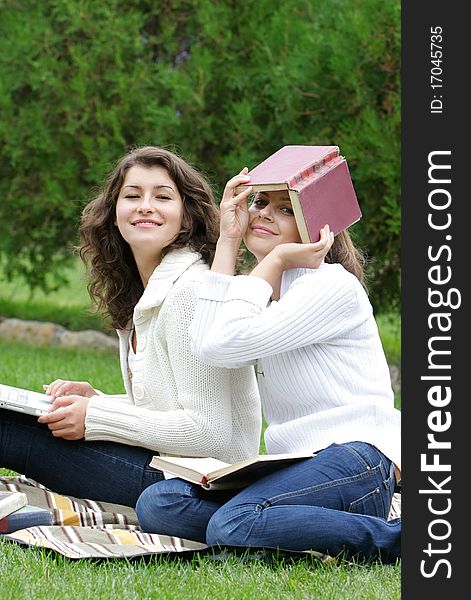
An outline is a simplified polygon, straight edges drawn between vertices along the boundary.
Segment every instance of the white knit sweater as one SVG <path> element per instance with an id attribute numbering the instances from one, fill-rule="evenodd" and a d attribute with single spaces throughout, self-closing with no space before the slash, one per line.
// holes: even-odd
<path id="1" fill-rule="evenodd" d="M 268 424 L 265 434 L 266 448 L 271 453 L 321 450 L 331 444 L 358 440 L 373 444 L 400 468 L 400 411 L 394 408 L 389 372 L 371 305 L 363 288 L 355 277 L 338 264 L 322 264 L 318 270 L 292 269 L 283 274 L 280 300 L 269 303 L 273 288 L 264 280 L 255 276 L 229 276 L 211 272 L 206 274 L 193 324 L 190 329 L 195 353 L 208 364 L 230 367 L 241 367 L 258 362 L 257 370 L 264 414 Z"/>
<path id="2" fill-rule="evenodd" d="M 127 394 L 94 396 L 89 401 L 86 417 L 85 440 L 107 440 L 144 447 L 166 454 L 203 457 L 210 456 L 228 462 L 234 462 L 258 454 L 261 428 L 261 413 L 258 389 L 253 367 L 230 370 L 205 364 L 192 354 L 188 329 L 194 314 L 202 276 L 208 268 L 197 254 L 184 249 L 170 252 L 156 269 L 134 311 L 134 321 L 138 342 L 131 381 L 128 368 L 129 331 L 119 331 L 121 368 Z"/>

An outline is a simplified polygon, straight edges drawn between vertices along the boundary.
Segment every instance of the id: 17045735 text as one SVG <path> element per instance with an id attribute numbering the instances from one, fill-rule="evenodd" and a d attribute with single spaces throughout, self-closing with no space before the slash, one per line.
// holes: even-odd
<path id="1" fill-rule="evenodd" d="M 430 28 L 430 85 L 433 96 L 430 103 L 430 112 L 433 114 L 442 114 L 444 105 L 443 100 L 443 70 L 442 66 L 443 58 L 443 28 L 440 26 L 435 26 Z"/>

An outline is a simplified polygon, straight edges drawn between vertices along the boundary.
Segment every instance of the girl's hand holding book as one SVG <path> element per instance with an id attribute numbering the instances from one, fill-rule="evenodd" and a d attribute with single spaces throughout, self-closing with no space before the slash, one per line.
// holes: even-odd
<path id="1" fill-rule="evenodd" d="M 245 166 L 242 171 L 227 182 L 224 191 L 220 205 L 220 240 L 224 239 L 236 241 L 240 243 L 248 227 L 249 217 L 247 200 L 252 191 L 252 187 L 248 187 L 237 195 L 234 190 L 241 184 L 247 184 L 251 178 L 247 175 L 248 170 Z"/>
<path id="2" fill-rule="evenodd" d="M 61 437 L 67 440 L 78 440 L 84 438 L 85 432 L 85 419 L 89 398 L 77 395 L 69 395 L 56 398 L 52 405 L 51 412 L 47 415 L 42 416 L 38 418 L 38 423 L 47 424 L 54 437 Z"/>

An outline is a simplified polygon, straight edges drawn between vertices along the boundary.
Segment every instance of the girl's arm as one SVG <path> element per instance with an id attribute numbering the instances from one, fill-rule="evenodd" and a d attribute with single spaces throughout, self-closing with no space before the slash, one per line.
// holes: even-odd
<path id="1" fill-rule="evenodd" d="M 87 411 L 85 440 L 103 439 L 145 447 L 161 452 L 187 456 L 201 456 L 226 457 L 234 453 L 239 460 L 258 453 L 260 429 L 259 400 L 255 377 L 251 371 L 240 373 L 239 385 L 234 385 L 234 373 L 226 369 L 216 368 L 202 362 L 192 353 L 188 329 L 195 310 L 199 283 L 190 282 L 168 297 L 162 316 L 165 320 L 165 334 L 168 356 L 168 365 L 172 371 L 173 389 L 168 390 L 169 402 L 160 401 L 161 409 L 157 411 L 158 403 L 151 398 L 147 406 L 133 406 L 109 400 L 105 403 L 98 398 L 90 398 Z M 245 447 L 232 430 L 232 402 L 245 402 L 246 414 L 243 426 Z M 165 396 L 157 362 L 156 367 L 149 375 L 149 392 L 152 388 Z M 236 388 L 238 397 L 234 397 Z"/>
<path id="2" fill-rule="evenodd" d="M 327 224 L 320 232 L 320 240 L 315 243 L 307 244 L 295 243 L 281 244 L 274 248 L 252 271 L 249 275 L 260 277 L 269 283 L 273 289 L 278 288 L 282 273 L 286 270 L 296 268 L 306 268 L 317 269 L 322 263 L 325 257 L 329 251 L 334 241 L 334 236 Z"/>
<path id="3" fill-rule="evenodd" d="M 273 287 L 264 279 L 253 275 L 232 277 L 222 298 L 222 291 L 225 281 L 221 281 L 222 275 L 210 272 L 200 296 L 198 308 L 191 332 L 195 351 L 202 360 L 210 364 L 234 368 L 270 356 L 298 349 L 313 344 L 333 341 L 365 322 L 371 314 L 371 306 L 359 282 L 338 265 L 322 265 L 319 269 L 308 271 L 296 279 L 279 301 L 270 302 Z M 212 320 L 204 319 L 212 312 Z"/>

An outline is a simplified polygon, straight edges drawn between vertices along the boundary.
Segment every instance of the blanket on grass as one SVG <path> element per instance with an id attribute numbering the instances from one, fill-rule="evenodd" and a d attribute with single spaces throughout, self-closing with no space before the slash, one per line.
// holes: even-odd
<path id="1" fill-rule="evenodd" d="M 55 493 L 35 481 L 22 476 L 0 476 L 0 491 L 20 491 L 27 494 L 27 504 L 51 510 L 52 518 L 52 525 L 31 527 L 0 536 L 3 538 L 31 546 L 48 548 L 71 558 L 123 558 L 154 554 L 172 554 L 199 551 L 209 548 L 205 544 L 170 536 L 143 533 L 139 528 L 136 513 L 132 508 L 116 504 L 69 497 Z"/>
<path id="2" fill-rule="evenodd" d="M 72 559 L 97 558 L 129 558 L 159 554 L 175 555 L 183 553 L 188 556 L 195 552 L 202 553 L 212 550 L 216 553 L 219 551 L 199 542 L 176 537 L 157 534 L 148 534 L 140 531 L 136 514 L 133 508 L 121 505 L 84 499 L 61 495 L 52 491 L 35 481 L 22 476 L 0 476 L 0 491 L 21 491 L 27 495 L 27 504 L 48 509 L 52 516 L 52 525 L 31 527 L 0 536 L 0 538 L 29 546 L 47 548 Z M 334 557 L 311 550 L 299 552 L 281 550 L 281 554 L 294 558 L 309 555 L 324 562 L 339 562 Z M 389 518 L 396 518 L 400 516 L 400 494 L 395 494 Z"/>

